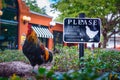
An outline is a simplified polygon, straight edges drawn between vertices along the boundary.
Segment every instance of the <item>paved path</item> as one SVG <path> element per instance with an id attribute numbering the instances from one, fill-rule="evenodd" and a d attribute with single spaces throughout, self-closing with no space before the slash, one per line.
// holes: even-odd
<path id="1" fill-rule="evenodd" d="M 108 48 L 105 49 L 108 50 L 113 51 L 111 50 L 116 51 L 120 52 L 120 49 Z"/>

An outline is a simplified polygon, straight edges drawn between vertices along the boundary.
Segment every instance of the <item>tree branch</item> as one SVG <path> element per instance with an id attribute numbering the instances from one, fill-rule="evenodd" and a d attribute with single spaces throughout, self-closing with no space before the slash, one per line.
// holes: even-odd
<path id="1" fill-rule="evenodd" d="M 108 34 L 108 38 L 109 38 L 114 34 L 116 34 L 120 32 L 120 29 L 116 30 L 118 31 L 113 30 L 109 36 Z"/>

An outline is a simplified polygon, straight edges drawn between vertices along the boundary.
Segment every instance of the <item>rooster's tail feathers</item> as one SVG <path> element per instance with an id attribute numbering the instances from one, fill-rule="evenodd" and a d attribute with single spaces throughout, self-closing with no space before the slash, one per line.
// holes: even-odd
<path id="1" fill-rule="evenodd" d="M 53 58 L 53 53 L 46 48 L 45 47 L 45 52 L 44 56 L 46 64 L 48 62 L 52 62 Z"/>
<path id="2" fill-rule="evenodd" d="M 49 57 L 49 52 L 45 47 L 45 60 L 48 61 Z"/>

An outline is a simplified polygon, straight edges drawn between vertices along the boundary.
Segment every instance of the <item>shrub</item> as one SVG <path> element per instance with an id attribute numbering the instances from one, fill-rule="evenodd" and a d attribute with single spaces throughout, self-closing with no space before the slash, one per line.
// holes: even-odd
<path id="1" fill-rule="evenodd" d="M 120 77 L 120 73 L 119 75 L 120 69 L 120 52 L 115 51 L 111 51 L 103 49 L 96 49 L 93 51 L 89 51 L 91 50 L 86 49 L 84 53 L 86 55 L 83 58 L 79 59 L 79 57 L 78 48 L 76 47 L 61 47 L 63 48 L 59 48 L 62 50 L 60 54 L 56 54 L 54 57 L 54 61 L 52 69 L 54 71 L 58 71 L 63 72 L 63 73 L 68 71 L 69 72 L 71 70 L 76 70 L 72 73 L 77 72 L 74 74 L 78 74 L 83 76 L 84 79 L 82 80 L 87 80 L 84 77 L 87 76 L 88 76 L 88 80 L 89 78 L 93 78 L 91 79 L 93 80 L 95 79 L 90 76 L 93 76 L 94 77 L 99 75 L 99 77 L 96 77 L 101 79 L 104 78 L 110 78 L 108 77 L 112 72 L 112 77 L 115 77 L 116 75 Z M 83 70 L 83 72 L 79 74 L 78 71 L 82 71 Z M 84 68 L 84 71 L 83 69 L 81 68 Z M 64 77 L 63 75 L 65 74 L 61 75 Z M 57 75 L 56 77 L 58 77 Z M 69 76 L 70 78 L 70 75 Z"/>
<path id="2" fill-rule="evenodd" d="M 35 76 L 37 80 L 42 80 L 40 79 L 47 80 L 47 79 L 54 80 L 120 80 L 120 52 L 106 50 L 100 49 L 96 49 L 93 51 L 86 49 L 85 50 L 84 54 L 86 55 L 80 59 L 79 58 L 78 48 L 76 47 L 67 47 L 59 46 L 58 49 L 60 49 L 60 53 L 54 55 L 54 60 L 52 64 L 53 64 L 52 69 L 49 71 L 44 68 L 39 68 L 38 72 L 40 73 Z M 12 61 L 17 60 L 26 61 L 27 63 L 27 59 L 23 55 L 21 51 L 17 51 L 11 50 L 13 51 L 5 51 L 4 53 L 0 54 L 0 62 L 8 61 Z M 24 58 L 21 58 L 22 56 Z M 14 77 L 17 78 L 19 77 Z M 21 57 L 19 57 L 20 55 Z M 18 58 L 15 58 L 16 57 Z"/>
<path id="3" fill-rule="evenodd" d="M 22 52 L 23 51 L 15 50 L 6 50 L 1 53 L 0 54 L 0 62 L 5 62 L 18 61 L 22 61 L 28 63 L 29 63 L 28 59 L 26 58 Z"/>
<path id="4" fill-rule="evenodd" d="M 106 72 L 103 74 L 102 75 L 97 72 L 95 71 L 97 70 L 87 69 L 86 70 L 86 71 L 77 70 L 79 71 L 71 70 L 70 70 L 66 72 L 57 72 L 51 71 L 53 70 L 48 71 L 44 68 L 39 68 L 39 73 L 36 77 L 37 80 L 120 80 L 120 74 L 119 73 L 111 72 L 110 73 Z"/>
<path id="5" fill-rule="evenodd" d="M 56 71 L 66 72 L 67 71 L 72 69 L 77 70 L 81 69 L 82 66 L 85 66 L 85 68 L 95 68 L 95 69 L 103 72 L 110 71 L 120 72 L 120 52 L 114 51 L 105 50 L 101 49 L 102 50 L 98 49 L 95 49 L 94 52 L 87 49 L 86 49 L 84 53 L 86 55 L 82 58 L 85 60 L 81 61 L 82 57 L 80 60 L 79 57 L 78 48 L 76 47 L 61 47 L 63 48 L 58 47 L 61 49 L 61 53 L 57 54 L 55 54 L 54 59 L 53 65 L 52 69 Z"/>

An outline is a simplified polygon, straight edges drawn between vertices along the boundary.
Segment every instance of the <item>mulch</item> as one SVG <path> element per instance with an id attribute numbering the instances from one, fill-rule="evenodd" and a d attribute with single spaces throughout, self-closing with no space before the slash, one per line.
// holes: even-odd
<path id="1" fill-rule="evenodd" d="M 33 76 L 36 74 L 32 72 L 33 70 L 32 66 L 29 64 L 27 64 L 21 61 L 14 61 L 12 62 L 4 62 L 0 63 L 0 77 L 9 77 L 14 75 L 12 74 L 15 74 L 21 77 L 28 77 Z M 46 67 L 46 69 L 50 69 L 51 68 L 51 64 L 43 64 L 45 65 L 40 65 Z M 36 68 L 37 70 L 37 67 Z"/>
<path id="2" fill-rule="evenodd" d="M 12 62 L 4 62 L 0 63 L 0 76 L 3 77 L 9 77 L 13 75 L 14 74 L 18 75 L 19 76 L 31 76 L 32 74 L 32 66 L 23 62 L 19 61 L 14 61 Z"/>

